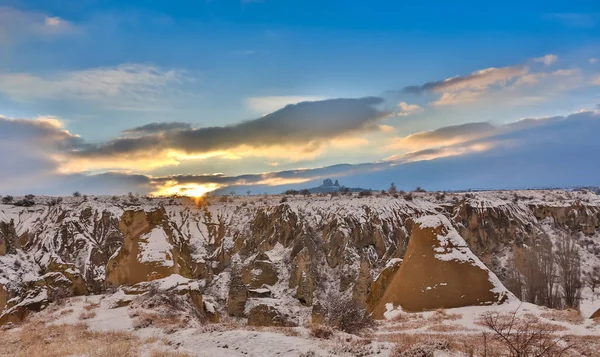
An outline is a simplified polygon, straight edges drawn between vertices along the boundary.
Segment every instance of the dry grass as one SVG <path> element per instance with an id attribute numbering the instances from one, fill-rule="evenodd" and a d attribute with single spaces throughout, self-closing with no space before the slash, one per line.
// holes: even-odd
<path id="1" fill-rule="evenodd" d="M 454 313 L 449 313 L 445 310 L 443 309 L 439 309 L 432 313 L 434 314 L 427 319 L 430 321 L 436 323 L 440 323 L 444 321 L 452 321 L 460 319 L 463 317 L 462 314 Z"/>
<path id="2" fill-rule="evenodd" d="M 123 332 L 97 332 L 89 331 L 85 325 L 72 325 L 48 326 L 38 322 L 32 322 L 23 325 L 20 330 L 6 331 L 0 332 L 0 356 L 23 357 L 59 357 L 73 355 L 84 355 L 92 357 L 124 357 L 137 356 L 139 340 L 130 334 Z"/>
<path id="3" fill-rule="evenodd" d="M 553 321 L 566 322 L 572 324 L 578 325 L 583 324 L 585 319 L 578 310 L 572 309 L 566 309 L 564 310 L 552 310 L 544 311 L 540 316 L 544 318 Z"/>
<path id="4" fill-rule="evenodd" d="M 192 355 L 185 353 L 181 352 L 177 352 L 163 351 L 155 350 L 151 352 L 151 357 L 192 357 Z"/>
<path id="5" fill-rule="evenodd" d="M 454 324 L 443 324 L 439 323 L 441 324 L 437 324 L 429 326 L 426 330 L 428 331 L 437 332 L 442 332 L 469 331 L 474 331 L 473 329 L 469 329 L 463 326 Z"/>
<path id="6" fill-rule="evenodd" d="M 84 309 L 87 311 L 93 310 L 99 307 L 101 305 L 98 303 L 89 303 L 84 306 Z"/>
<path id="7" fill-rule="evenodd" d="M 79 316 L 79 320 L 87 320 L 96 317 L 96 312 L 94 311 L 83 311 Z"/>

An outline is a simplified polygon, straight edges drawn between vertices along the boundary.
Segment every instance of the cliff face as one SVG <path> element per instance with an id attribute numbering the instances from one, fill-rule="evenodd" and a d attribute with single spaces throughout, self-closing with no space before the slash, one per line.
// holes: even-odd
<path id="1" fill-rule="evenodd" d="M 450 230 L 463 240 L 465 247 L 483 266 L 473 279 L 486 290 L 484 275 L 490 270 L 503 280 L 506 274 L 506 267 L 513 250 L 538 239 L 567 234 L 577 237 L 590 258 L 600 262 L 600 197 L 589 192 L 535 191 L 440 194 L 415 193 L 412 200 L 391 197 L 288 197 L 287 202 L 280 203 L 281 197 L 235 197 L 232 202 L 222 202 L 218 197 L 197 204 L 187 199 L 143 199 L 96 197 L 86 200 L 82 198 L 66 198 L 59 204 L 48 205 L 50 198 L 36 197 L 36 205 L 28 208 L 0 204 L 0 312 L 5 301 L 4 312 L 20 304 L 28 293 L 49 301 L 55 298 L 52 283 L 40 284 L 48 273 L 63 274 L 66 294 L 102 293 L 107 289 L 161 278 L 175 274 L 201 282 L 202 290 L 221 310 L 240 316 L 247 315 L 254 307 L 266 304 L 281 312 L 281 316 L 294 316 L 316 304 L 332 290 L 351 296 L 372 311 L 383 304 L 389 287 L 418 266 L 428 270 L 430 265 L 408 259 L 416 250 L 436 249 L 432 233 L 416 224 L 422 216 L 434 216 L 447 221 Z M 498 301 L 496 294 L 471 303 Z M 432 305 L 414 309 L 436 308 Z"/>

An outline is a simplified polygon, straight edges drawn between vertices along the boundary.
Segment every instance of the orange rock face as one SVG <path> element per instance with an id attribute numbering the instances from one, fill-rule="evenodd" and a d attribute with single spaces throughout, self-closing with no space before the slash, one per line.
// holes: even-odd
<path id="1" fill-rule="evenodd" d="M 165 212 L 159 209 L 153 212 L 135 211 L 126 211 L 121 219 L 120 228 L 125 237 L 122 249 L 109 260 L 106 270 L 106 283 L 110 286 L 119 286 L 125 284 L 129 285 L 163 278 L 172 274 L 179 274 L 186 277 L 191 277 L 192 273 L 189 267 L 189 257 L 185 253 L 189 253 L 188 249 L 174 249 L 174 244 L 171 233 L 165 222 Z"/>
<path id="2" fill-rule="evenodd" d="M 509 294 L 499 281 L 469 249 L 464 241 L 452 226 L 446 217 L 440 216 L 426 216 L 416 220 L 409 242 L 404 260 L 390 281 L 382 297 L 373 310 L 373 317 L 380 319 L 384 317 L 384 313 L 391 308 L 400 306 L 404 311 L 419 311 L 477 305 L 484 305 L 502 302 L 508 298 Z"/>
<path id="3" fill-rule="evenodd" d="M 600 318 L 600 309 L 597 310 L 597 311 L 593 313 L 590 317 L 592 319 Z"/>

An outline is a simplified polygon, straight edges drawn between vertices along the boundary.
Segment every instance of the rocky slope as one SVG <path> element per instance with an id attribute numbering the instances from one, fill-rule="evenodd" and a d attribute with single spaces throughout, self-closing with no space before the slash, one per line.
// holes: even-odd
<path id="1" fill-rule="evenodd" d="M 175 276 L 186 281 L 203 301 L 200 305 L 205 311 L 249 318 L 255 324 L 268 324 L 273 321 L 280 325 L 300 324 L 310 318 L 311 309 L 333 291 L 348 295 L 371 311 L 388 303 L 386 295 L 406 281 L 402 276 L 413 270 L 427 269 L 432 263 L 409 263 L 407 249 L 434 236 L 420 238 L 423 222 L 436 218 L 441 224 L 430 229 L 440 236 L 450 233 L 458 239 L 460 249 L 481 271 L 473 275 L 495 284 L 496 278 L 505 283 L 510 257 L 517 251 L 540 240 L 556 243 L 561 237 L 572 236 L 577 240 L 585 272 L 600 262 L 600 197 L 589 191 L 501 191 L 470 193 L 415 193 L 405 196 L 382 195 L 366 197 L 350 196 L 288 197 L 282 201 L 282 196 L 216 197 L 197 202 L 184 198 L 90 197 L 68 197 L 60 201 L 47 197 L 35 197 L 35 205 L 28 207 L 0 204 L 0 324 L 21 319 L 30 311 L 40 310 L 50 302 L 65 296 L 106 293 L 128 295 L 145 291 L 144 282 Z M 416 306 L 416 310 L 445 306 L 459 291 L 462 296 L 468 284 L 442 299 L 442 306 Z M 476 298 L 464 304 L 484 302 Z M 496 296 L 485 301 L 501 301 Z"/>

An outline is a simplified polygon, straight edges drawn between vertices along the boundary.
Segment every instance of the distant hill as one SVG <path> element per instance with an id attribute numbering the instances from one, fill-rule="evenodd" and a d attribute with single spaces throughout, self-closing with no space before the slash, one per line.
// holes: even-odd
<path id="1" fill-rule="evenodd" d="M 320 193 L 326 193 L 346 191 L 347 192 L 355 192 L 370 191 L 362 188 L 350 188 L 339 184 L 338 180 L 333 181 L 330 179 L 325 179 L 321 185 L 316 187 L 310 188 L 307 190 L 311 193 L 317 194 Z"/>

